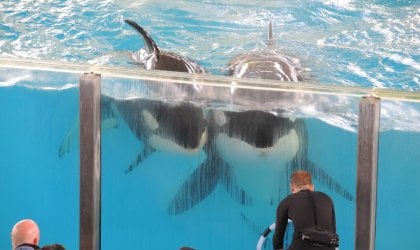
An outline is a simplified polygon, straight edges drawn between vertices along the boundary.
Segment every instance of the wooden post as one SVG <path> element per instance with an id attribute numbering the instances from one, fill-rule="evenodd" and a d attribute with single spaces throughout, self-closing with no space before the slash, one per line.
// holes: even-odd
<path id="1" fill-rule="evenodd" d="M 89 73 L 82 75 L 79 82 L 80 96 L 80 221 L 79 230 L 80 250 L 100 250 L 100 219 L 101 203 L 100 205 L 101 189 L 100 185 L 101 179 L 101 162 L 100 117 L 100 103 L 101 81 L 101 76 L 97 74 Z"/>
<path id="2" fill-rule="evenodd" d="M 356 228 L 355 249 L 360 250 L 375 250 L 376 213 L 377 181 L 378 157 L 378 150 L 380 115 L 380 99 L 373 97 L 363 97 L 360 102 L 359 107 L 358 140 L 357 180 L 356 215 Z"/>

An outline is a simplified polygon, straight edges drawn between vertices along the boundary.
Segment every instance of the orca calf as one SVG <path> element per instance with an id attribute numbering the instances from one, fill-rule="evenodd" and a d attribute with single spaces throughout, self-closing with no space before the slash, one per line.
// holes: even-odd
<path id="1" fill-rule="evenodd" d="M 262 215 L 262 220 L 250 220 L 244 214 L 244 219 L 252 224 L 258 221 L 261 226 L 271 222 L 275 207 L 279 201 L 289 193 L 289 185 L 288 180 L 291 173 L 300 169 L 310 172 L 313 178 L 346 199 L 352 201 L 354 196 L 344 188 L 325 171 L 311 162 L 307 157 L 307 131 L 303 119 L 293 119 L 261 110 L 233 111 L 211 110 L 209 117 L 209 129 L 208 142 L 206 146 L 207 160 L 187 179 L 173 199 L 168 212 L 174 214 L 182 213 L 195 206 L 212 193 L 218 183 L 222 184 L 236 201 L 251 208 L 255 211 L 268 211 L 269 215 Z M 272 30 L 270 22 L 269 43 L 267 49 L 239 56 L 232 60 L 229 67 L 231 76 L 238 77 L 273 79 L 284 81 L 300 81 L 300 66 L 297 61 L 270 50 L 273 43 Z M 270 95 L 269 91 L 255 96 L 264 102 L 264 95 Z M 239 90 L 237 94 L 243 93 Z"/>
<path id="2" fill-rule="evenodd" d="M 191 73 L 204 73 L 207 71 L 205 69 L 195 62 L 193 60 L 172 52 L 164 51 L 160 50 L 150 35 L 139 25 L 135 22 L 131 20 L 126 19 L 125 22 L 135 29 L 142 37 L 145 43 L 145 46 L 137 52 L 133 54 L 134 59 L 138 62 L 144 64 L 147 70 L 161 70 L 182 72 Z"/>

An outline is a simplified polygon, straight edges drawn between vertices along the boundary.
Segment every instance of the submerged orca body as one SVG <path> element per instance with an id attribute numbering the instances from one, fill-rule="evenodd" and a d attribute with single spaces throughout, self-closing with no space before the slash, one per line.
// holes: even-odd
<path id="1" fill-rule="evenodd" d="M 326 172 L 307 159 L 307 132 L 303 119 L 292 119 L 261 110 L 229 111 L 213 110 L 209 116 L 209 139 L 206 147 L 207 159 L 184 183 L 174 198 L 169 209 L 170 214 L 178 214 L 187 211 L 205 199 L 215 188 L 218 183 L 222 183 L 233 197 L 243 205 L 254 207 L 258 211 L 264 210 L 268 211 L 273 210 L 281 198 L 288 194 L 288 177 L 294 171 L 301 169 L 310 172 L 313 178 L 348 200 L 353 200 L 351 193 L 346 190 Z M 299 80 L 298 70 L 292 65 L 287 65 L 263 53 L 256 52 L 237 57 L 230 66 L 232 77 L 246 77 L 276 79 L 284 81 L 295 81 Z M 270 40 L 272 43 L 271 23 L 270 25 Z M 271 217 L 261 225 L 271 221 Z"/>
<path id="2" fill-rule="evenodd" d="M 125 20 L 125 22 L 135 29 L 142 37 L 146 45 L 132 56 L 140 63 L 145 65 L 146 70 L 161 70 L 182 72 L 191 73 L 205 73 L 205 69 L 191 59 L 185 57 L 175 53 L 166 51 L 162 51 L 158 48 L 156 44 L 150 35 L 139 25 L 135 22 L 131 20 Z"/>
<path id="3" fill-rule="evenodd" d="M 130 165 L 126 171 L 126 173 L 130 172 L 152 153 L 157 150 L 167 152 L 173 152 L 185 154 L 194 154 L 201 150 L 207 140 L 207 122 L 202 109 L 195 105 L 186 102 L 173 104 L 162 101 L 157 101 L 142 99 L 129 99 L 127 100 L 113 100 L 113 104 L 117 107 L 119 115 L 124 119 L 130 129 L 137 138 L 144 143 L 144 146 L 135 159 Z"/>

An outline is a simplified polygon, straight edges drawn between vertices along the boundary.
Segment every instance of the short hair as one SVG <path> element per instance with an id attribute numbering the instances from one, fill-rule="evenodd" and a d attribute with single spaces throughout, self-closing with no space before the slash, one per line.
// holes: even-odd
<path id="1" fill-rule="evenodd" d="M 311 174 L 303 170 L 300 170 L 295 172 L 291 175 L 291 184 L 298 188 L 301 187 L 309 185 L 312 185 Z"/>
<path id="2" fill-rule="evenodd" d="M 47 245 L 41 248 L 41 250 L 65 250 L 65 247 L 59 244 L 50 244 L 52 245 Z"/>

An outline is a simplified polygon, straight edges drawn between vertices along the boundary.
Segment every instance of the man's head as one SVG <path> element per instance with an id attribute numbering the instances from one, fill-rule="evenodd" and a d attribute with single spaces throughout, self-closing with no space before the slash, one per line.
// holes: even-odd
<path id="1" fill-rule="evenodd" d="M 13 228 L 11 233 L 12 247 L 14 249 L 18 246 L 25 243 L 36 245 L 40 244 L 39 243 L 40 236 L 40 232 L 38 227 L 36 223 L 32 220 L 28 219 L 24 219 L 16 223 Z"/>
<path id="2" fill-rule="evenodd" d="M 294 172 L 291 176 L 291 181 L 290 186 L 292 193 L 295 193 L 299 191 L 304 189 L 308 189 L 312 191 L 314 190 L 314 184 L 313 186 L 311 179 L 311 175 L 307 172 L 302 170 Z"/>

